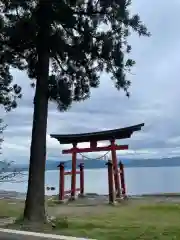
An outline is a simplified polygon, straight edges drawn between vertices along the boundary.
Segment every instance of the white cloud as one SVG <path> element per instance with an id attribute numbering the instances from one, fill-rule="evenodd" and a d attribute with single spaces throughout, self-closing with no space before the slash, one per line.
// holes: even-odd
<path id="1" fill-rule="evenodd" d="M 176 146 L 176 144 L 180 145 L 180 136 L 176 136 L 178 137 L 174 137 L 167 140 L 167 143 L 171 144 L 175 144 Z"/>

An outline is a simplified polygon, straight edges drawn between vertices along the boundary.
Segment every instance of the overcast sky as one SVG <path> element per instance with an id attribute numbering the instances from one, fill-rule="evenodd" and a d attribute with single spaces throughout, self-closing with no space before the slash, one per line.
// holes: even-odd
<path id="1" fill-rule="evenodd" d="M 108 75 L 102 75 L 100 88 L 92 91 L 91 99 L 79 104 L 74 104 L 70 111 L 65 113 L 58 112 L 55 106 L 51 104 L 49 110 L 47 137 L 47 152 L 48 158 L 54 160 L 65 159 L 68 157 L 61 154 L 62 146 L 57 141 L 50 138 L 48 134 L 55 133 L 76 133 L 118 128 L 145 122 L 145 126 L 142 131 L 133 135 L 131 140 L 128 139 L 122 142 L 129 144 L 130 151 L 118 153 L 122 156 L 140 158 L 150 158 L 176 156 L 180 156 L 180 88 L 179 78 L 180 60 L 180 34 L 178 21 L 180 9 L 180 0 L 167 1 L 161 0 L 156 1 L 144 0 L 133 0 L 132 11 L 140 14 L 141 18 L 146 24 L 149 30 L 153 35 L 149 38 L 141 38 L 133 35 L 130 40 L 133 48 L 133 57 L 137 63 L 134 69 L 131 77 L 132 85 L 130 89 L 131 97 L 128 99 L 122 91 L 118 92 L 114 87 Z M 33 108 L 33 91 L 30 87 L 30 82 L 25 73 L 14 71 L 13 74 L 15 79 L 23 88 L 23 98 L 19 103 L 19 107 L 13 112 L 3 115 L 8 127 L 5 133 L 5 139 L 3 147 L 3 157 L 21 163 L 29 161 L 29 149 L 31 136 L 31 132 Z M 98 156 L 95 153 L 94 157 Z"/>

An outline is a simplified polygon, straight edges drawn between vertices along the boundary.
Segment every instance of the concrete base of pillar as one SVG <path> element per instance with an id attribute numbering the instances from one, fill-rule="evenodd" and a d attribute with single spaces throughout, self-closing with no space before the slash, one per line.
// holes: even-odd
<path id="1" fill-rule="evenodd" d="M 118 205 L 117 204 L 117 201 L 113 201 L 115 202 L 109 202 L 109 205 L 114 206 Z"/>
<path id="2" fill-rule="evenodd" d="M 78 198 L 75 196 L 70 196 L 68 200 L 69 201 L 74 201 Z"/>

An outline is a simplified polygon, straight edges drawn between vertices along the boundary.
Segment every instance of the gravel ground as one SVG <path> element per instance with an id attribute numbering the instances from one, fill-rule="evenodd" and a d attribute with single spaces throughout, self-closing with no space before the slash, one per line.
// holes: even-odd
<path id="1" fill-rule="evenodd" d="M 180 202 L 180 193 L 166 193 L 162 194 L 156 194 L 138 195 L 132 195 L 134 196 L 129 195 L 128 198 L 133 199 L 147 199 L 155 201 L 167 201 L 176 202 Z M 108 195 L 99 195 L 95 193 L 87 193 L 85 196 L 85 198 L 82 198 L 78 199 L 78 203 L 80 204 L 88 201 L 88 204 L 96 204 L 99 202 L 103 203 L 101 202 L 107 203 L 108 201 Z M 10 191 L 0 190 L 0 199 L 20 199 L 22 200 L 26 198 L 26 193 L 21 193 L 14 191 Z M 47 196 L 50 198 L 53 196 Z"/>

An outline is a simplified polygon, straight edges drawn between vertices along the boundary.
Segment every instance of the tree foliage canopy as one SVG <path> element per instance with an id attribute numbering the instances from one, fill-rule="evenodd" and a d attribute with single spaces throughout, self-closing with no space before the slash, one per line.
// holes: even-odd
<path id="1" fill-rule="evenodd" d="M 29 78 L 36 80 L 36 88 L 34 102 L 34 110 L 32 134 L 28 188 L 24 214 L 24 218 L 33 221 L 45 221 L 44 195 L 46 148 L 46 139 L 48 108 L 48 100 L 56 101 L 59 110 L 67 110 L 71 105 L 73 101 L 79 101 L 87 99 L 90 95 L 90 90 L 99 86 L 100 82 L 100 73 L 105 72 L 109 74 L 114 82 L 115 87 L 119 90 L 123 89 L 129 97 L 128 89 L 130 85 L 127 74 L 135 63 L 135 61 L 127 56 L 131 51 L 131 47 L 128 43 L 127 39 L 133 30 L 140 35 L 149 36 L 148 31 L 141 21 L 138 15 L 131 16 L 129 8 L 131 4 L 130 0 L 40 0 L 0 0 L 1 17 L 0 40 L 0 53 L 1 61 L 6 77 L 2 78 L 3 86 L 8 87 L 12 78 L 9 72 L 9 67 L 13 67 L 27 71 Z M 15 93 L 20 94 L 20 87 L 14 86 Z"/>
<path id="2" fill-rule="evenodd" d="M 3 31 L 4 31 L 4 25 L 5 27 L 3 15 L 1 11 L 0 12 L 0 106 L 3 106 L 7 112 L 8 111 L 9 111 L 17 106 L 17 98 L 21 98 L 21 87 L 16 84 L 12 84 L 12 80 L 13 80 L 12 76 L 10 72 L 10 68 L 11 64 L 12 66 L 14 65 L 12 61 L 10 61 L 10 57 L 8 60 L 7 48 L 7 45 L 4 44 L 6 38 Z M 1 5 L 0 3 L 0 7 L 1 9 Z M 6 54 L 6 58 L 5 56 Z"/>
<path id="3" fill-rule="evenodd" d="M 129 9 L 131 2 L 130 0 L 88 0 L 84 1 L 80 0 L 52 0 L 45 2 L 47 6 L 44 17 L 50 21 L 50 33 L 49 38 L 43 40 L 48 42 L 51 61 L 51 73 L 49 77 L 49 99 L 56 101 L 60 110 L 65 110 L 71 105 L 72 101 L 78 101 L 86 99 L 90 96 L 90 87 L 99 87 L 99 77 L 101 72 L 104 71 L 110 74 L 117 89 L 123 89 L 129 96 L 128 89 L 131 83 L 126 77 L 126 73 L 130 71 L 131 67 L 135 64 L 134 60 L 124 56 L 131 52 L 131 46 L 127 43 L 127 38 L 131 33 L 131 29 L 140 35 L 149 36 L 149 33 L 138 15 L 131 16 Z M 26 69 L 31 79 L 37 79 L 38 65 L 37 48 L 38 22 L 38 17 L 40 12 L 39 1 L 31 0 L 1 0 L 1 6 L 4 25 L 1 28 L 1 47 L 0 52 L 2 61 L 5 65 L 5 78 L 3 86 L 7 89 L 11 80 L 7 63 L 20 69 Z M 15 90 L 19 93 L 19 88 L 15 85 Z"/>

